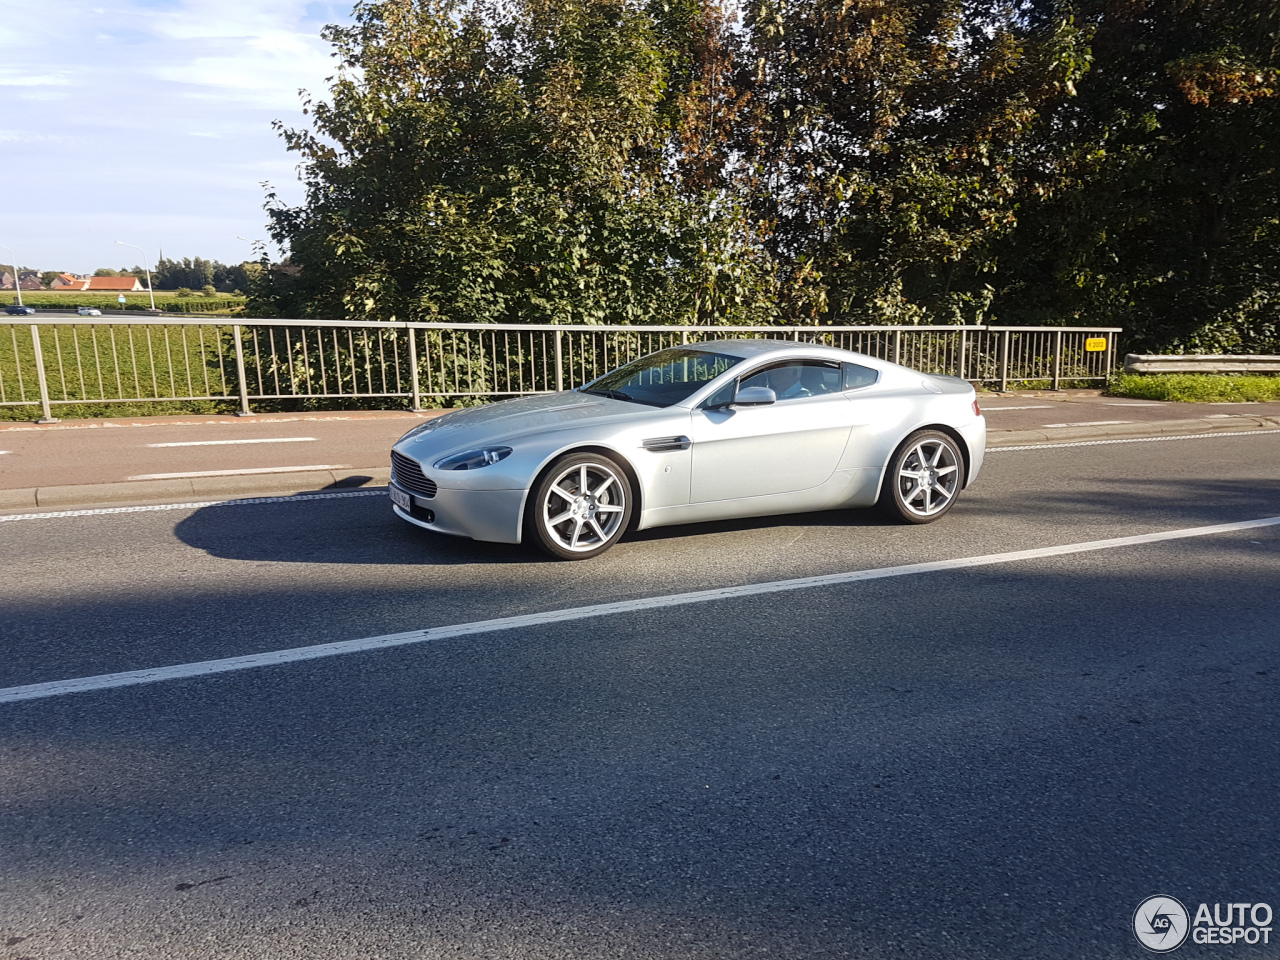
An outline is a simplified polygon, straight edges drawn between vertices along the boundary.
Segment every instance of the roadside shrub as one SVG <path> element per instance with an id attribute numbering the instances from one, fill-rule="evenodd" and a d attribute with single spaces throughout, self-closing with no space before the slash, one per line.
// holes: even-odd
<path id="1" fill-rule="evenodd" d="M 1280 400 L 1280 376 L 1251 374 L 1135 374 L 1121 373 L 1111 380 L 1107 393 L 1112 396 L 1165 401 L 1200 402 L 1251 402 Z"/>

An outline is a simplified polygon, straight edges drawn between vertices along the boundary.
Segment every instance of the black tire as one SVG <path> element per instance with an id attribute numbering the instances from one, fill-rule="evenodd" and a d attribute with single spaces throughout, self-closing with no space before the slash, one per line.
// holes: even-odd
<path id="1" fill-rule="evenodd" d="M 961 446 L 954 438 L 940 431 L 925 429 L 914 432 L 903 441 L 890 459 L 882 484 L 879 507 L 889 517 L 900 522 L 915 524 L 931 523 L 941 518 L 952 508 L 963 487 L 965 471 L 965 461 Z"/>
<path id="2" fill-rule="evenodd" d="M 542 475 L 532 490 L 527 504 L 525 522 L 531 538 L 541 549 L 560 559 L 573 560 L 590 559 L 608 550 L 627 530 L 632 514 L 634 496 L 625 470 L 608 457 L 592 453 L 569 453 L 556 460 Z M 582 488 L 585 475 L 585 496 Z"/>

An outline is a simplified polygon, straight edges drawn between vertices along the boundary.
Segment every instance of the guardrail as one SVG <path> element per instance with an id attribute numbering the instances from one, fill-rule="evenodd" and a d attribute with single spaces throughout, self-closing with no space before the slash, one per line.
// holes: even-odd
<path id="1" fill-rule="evenodd" d="M 406 402 L 415 410 L 431 399 L 511 396 L 556 391 L 583 384 L 627 361 L 668 346 L 722 338 L 759 337 L 828 344 L 896 362 L 921 370 L 1001 385 L 1031 381 L 1105 380 L 1111 369 L 1117 328 L 1093 327 L 903 326 L 575 326 L 264 320 L 238 322 L 170 317 L 41 319 L 36 323 L 10 323 L 7 337 L 0 327 L 0 406 L 40 405 L 45 419 L 52 420 L 55 405 L 148 401 L 233 400 L 247 416 L 254 401 L 297 401 L 318 409 L 338 401 Z"/>
<path id="2" fill-rule="evenodd" d="M 1280 372 L 1280 355 L 1144 355 L 1126 354 L 1124 368 L 1125 372 L 1148 373 L 1245 373 Z"/>

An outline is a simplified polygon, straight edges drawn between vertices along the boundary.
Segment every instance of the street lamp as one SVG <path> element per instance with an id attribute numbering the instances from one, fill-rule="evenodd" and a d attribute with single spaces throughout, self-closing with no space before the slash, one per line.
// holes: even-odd
<path id="1" fill-rule="evenodd" d="M 21 306 L 22 304 L 20 280 L 16 260 L 13 265 L 14 273 L 13 273 L 18 305 Z M 0 247 L 8 251 L 11 261 L 14 257 L 12 249 L 4 245 L 0 245 Z"/>
<path id="2" fill-rule="evenodd" d="M 152 312 L 156 310 L 150 275 L 149 262 L 145 250 L 140 246 L 119 241 L 115 241 L 116 244 L 128 246 L 137 249 L 142 253 L 147 274 L 148 288 L 148 292 L 150 296 L 151 308 Z"/>

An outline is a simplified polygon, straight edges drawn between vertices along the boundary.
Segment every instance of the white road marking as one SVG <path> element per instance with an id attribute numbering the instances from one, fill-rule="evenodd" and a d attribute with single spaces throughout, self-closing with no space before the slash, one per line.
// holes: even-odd
<path id="1" fill-rule="evenodd" d="M 1128 443 L 1142 443 L 1198 439 L 1280 434 L 1280 430 L 1257 430 L 1251 431 L 1213 432 L 1199 434 L 1130 438 L 1124 438 L 1056 443 L 1045 443 L 1009 446 L 987 446 L 986 452 L 1019 451 Z"/>
<path id="2" fill-rule="evenodd" d="M 125 480 L 159 480 L 266 474 L 344 469 L 349 469 L 348 465 L 321 464 L 280 467 L 235 469 L 223 470 L 165 473 L 131 476 Z"/>
<path id="3" fill-rule="evenodd" d="M 983 413 L 1012 410 L 1047 409 L 1054 406 L 1054 404 L 1047 404 L 1043 405 L 1007 406 L 990 406 L 982 405 Z"/>
<path id="4" fill-rule="evenodd" d="M 7 522 L 137 513 L 239 506 L 274 503 L 289 503 L 325 499 L 370 496 L 387 496 L 386 486 L 379 488 L 296 495 L 223 500 L 101 508 L 94 508 L 9 515 L 0 515 L 0 523 Z"/>
<path id="5" fill-rule="evenodd" d="M 309 442 L 314 442 L 317 438 L 309 437 L 293 437 L 289 438 L 263 438 L 174 442 L 145 444 L 151 448 L 166 448 L 204 446 L 280 443 Z"/>
<path id="6" fill-rule="evenodd" d="M 0 704 L 69 694 L 239 671 L 421 643 L 699 603 L 754 597 L 766 594 L 825 587 L 904 576 L 937 573 L 1229 533 L 1280 525 L 1280 516 L 1033 549 L 720 588 L 591 605 L 430 628 L 394 634 L 251 654 L 242 656 L 25 685 L 0 689 Z"/>
<path id="7" fill-rule="evenodd" d="M 1166 404 L 1159 402 L 1151 402 L 1129 401 L 1127 402 L 1102 402 L 1102 405 L 1131 407 L 1138 406 L 1162 406 Z"/>
<path id="8" fill-rule="evenodd" d="M 1129 423 L 1133 421 L 1119 420 L 1109 420 L 1107 421 L 1077 422 L 1048 424 L 1042 425 L 1047 428 L 1086 427 L 1090 426 L 1117 425 Z"/>

